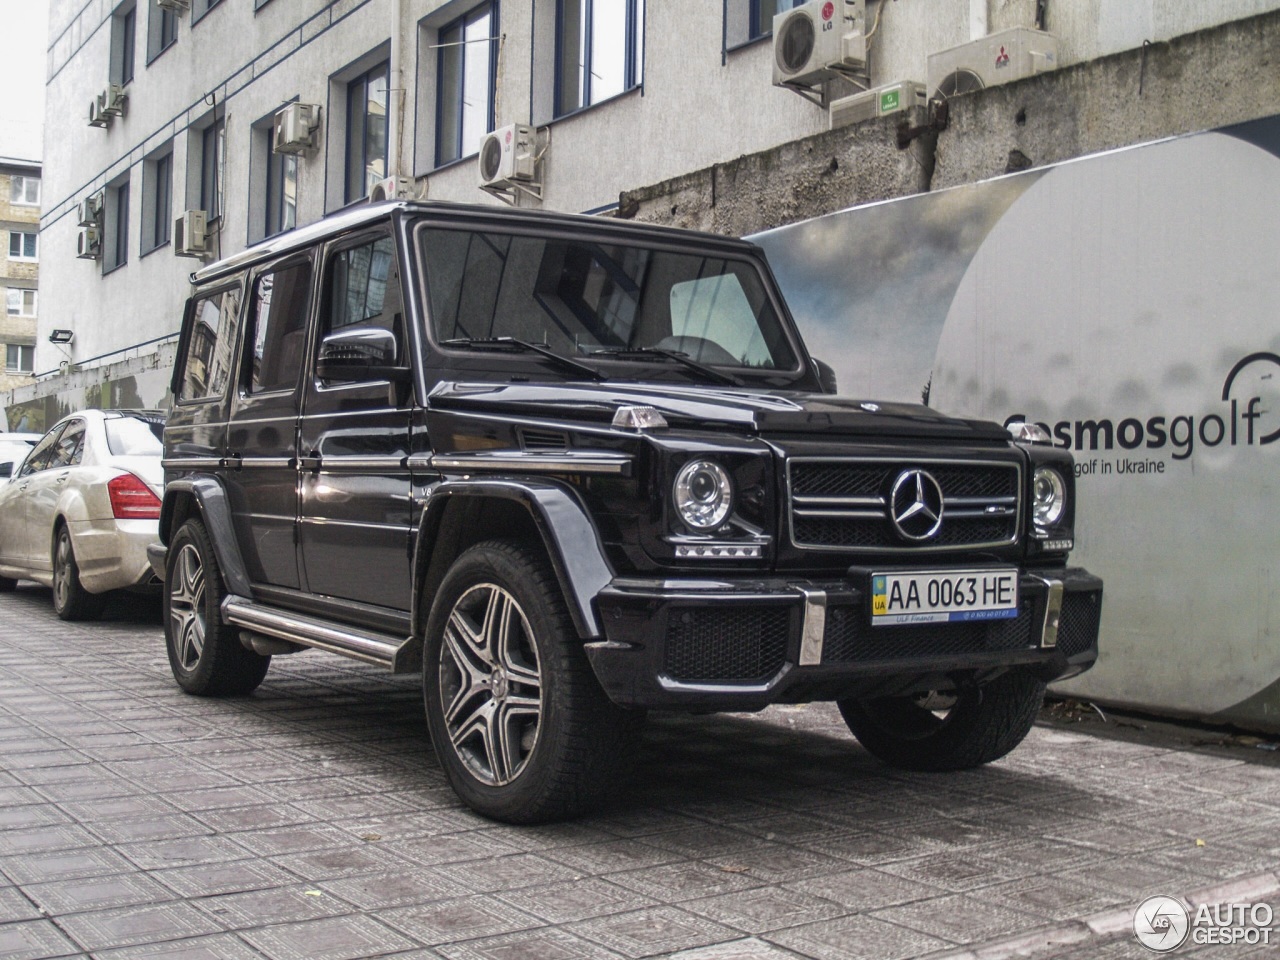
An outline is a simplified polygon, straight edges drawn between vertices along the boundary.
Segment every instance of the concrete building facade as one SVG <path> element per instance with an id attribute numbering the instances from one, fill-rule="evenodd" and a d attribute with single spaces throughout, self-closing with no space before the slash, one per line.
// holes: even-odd
<path id="1" fill-rule="evenodd" d="M 4 366 L 0 370 L 0 390 L 7 390 L 31 383 L 33 379 L 37 322 L 39 314 L 39 226 L 42 182 L 39 162 L 0 157 L 0 229 L 4 234 L 0 252 L 0 285 L 3 289 L 5 309 L 0 318 L 0 342 L 4 355 Z"/>
<path id="2" fill-rule="evenodd" d="M 515 122 L 538 127 L 543 197 L 518 201 L 560 211 L 613 213 L 745 233 L 853 205 L 1001 173 L 1009 163 L 1040 163 L 1137 137 L 1151 139 L 1194 128 L 1207 110 L 1177 52 L 1187 36 L 1223 36 L 1211 71 L 1250 80 L 1275 74 L 1275 35 L 1246 25 L 1275 22 L 1280 0 L 1218 0 L 1210 5 L 1154 0 L 866 0 L 867 84 L 926 79 L 929 54 L 1012 28 L 1042 26 L 1057 39 L 1054 72 L 953 100 L 946 130 L 930 124 L 923 110 L 831 130 L 827 109 L 773 83 L 772 15 L 786 0 L 208 0 L 53 0 L 49 35 L 44 202 L 40 238 L 44 283 L 34 364 L 41 382 L 10 394 L 8 403 L 30 402 L 84 381 L 107 382 L 114 362 L 157 367 L 165 339 L 176 334 L 194 260 L 176 256 L 175 222 L 189 209 L 208 215 L 209 256 L 226 256 L 259 239 L 365 200 L 373 184 L 388 176 L 409 195 L 470 202 L 500 202 L 479 189 L 476 151 L 484 131 Z M 272 152 L 272 117 L 291 100 L 320 107 L 313 148 L 295 156 Z M 1264 115 L 1245 84 L 1215 101 L 1247 104 L 1234 112 Z M 828 100 L 858 89 L 839 78 L 822 90 Z M 59 348 L 47 341 L 52 329 L 74 330 L 74 342 Z M 1035 93 L 1030 112 L 1009 100 L 1014 90 Z M 85 201 L 101 202 L 95 220 L 87 220 Z M 742 216 L 707 215 L 717 204 Z M 900 146 L 902 120 L 912 132 Z M 65 358 L 74 368 L 55 375 Z"/>

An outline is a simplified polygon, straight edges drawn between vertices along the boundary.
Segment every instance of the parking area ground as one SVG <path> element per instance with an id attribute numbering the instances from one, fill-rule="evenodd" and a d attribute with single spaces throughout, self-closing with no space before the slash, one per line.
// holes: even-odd
<path id="1" fill-rule="evenodd" d="M 461 808 L 444 780 L 427 743 L 417 677 L 398 677 L 320 652 L 277 658 L 257 694 L 222 702 L 187 697 L 171 681 L 156 603 L 115 601 L 101 624 L 65 624 L 52 615 L 48 591 L 25 584 L 0 599 L 0 960 L 65 957 L 320 960 L 381 957 L 516 960 L 669 956 L 700 960 L 1051 956 L 1079 959 L 1154 957 L 1131 932 L 1134 908 L 1147 896 L 1164 893 L 1198 903 L 1270 903 L 1280 913 L 1280 762 L 1253 740 L 1153 723 L 1106 724 L 1048 712 L 1019 751 L 986 769 L 954 775 L 915 775 L 887 770 L 861 750 L 830 705 L 775 708 L 758 715 L 651 716 L 638 776 L 606 811 L 575 822 L 534 828 L 495 825 Z M 1176 956 L 1274 957 L 1277 945 L 1196 945 L 1188 942 Z"/>

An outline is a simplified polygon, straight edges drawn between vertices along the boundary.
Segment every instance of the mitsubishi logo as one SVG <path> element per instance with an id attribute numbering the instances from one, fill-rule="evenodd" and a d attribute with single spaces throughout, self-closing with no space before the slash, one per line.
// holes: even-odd
<path id="1" fill-rule="evenodd" d="M 902 472 L 894 483 L 890 499 L 890 516 L 894 527 L 902 538 L 912 541 L 923 541 L 933 538 L 941 527 L 943 511 L 943 495 L 939 483 L 931 474 L 921 469 L 909 469 Z"/>

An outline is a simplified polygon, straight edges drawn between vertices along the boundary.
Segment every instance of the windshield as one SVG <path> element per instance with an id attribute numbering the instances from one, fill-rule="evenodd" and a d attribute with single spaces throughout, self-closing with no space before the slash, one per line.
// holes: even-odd
<path id="1" fill-rule="evenodd" d="M 112 454 L 117 456 L 150 455 L 159 456 L 163 450 L 162 437 L 164 425 L 163 421 L 127 416 L 105 420 L 106 441 Z"/>
<path id="2" fill-rule="evenodd" d="M 426 227 L 419 231 L 419 249 L 428 284 L 435 341 L 508 337 L 544 345 L 561 355 L 578 357 L 648 349 L 675 351 L 703 364 L 774 371 L 796 369 L 797 362 L 756 267 L 747 260 L 608 243 Z"/>

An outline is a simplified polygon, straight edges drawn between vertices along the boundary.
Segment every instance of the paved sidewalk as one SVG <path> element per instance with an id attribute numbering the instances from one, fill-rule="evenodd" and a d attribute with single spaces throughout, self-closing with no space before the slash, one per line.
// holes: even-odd
<path id="1" fill-rule="evenodd" d="M 1052 956 L 1086 960 L 1156 957 L 1136 942 L 1128 925 L 1136 905 L 1149 894 L 1176 894 L 1193 902 L 1268 901 L 1280 910 L 1280 757 L 1248 746 L 1216 746 L 1213 734 L 1170 727 L 1043 723 L 1010 758 L 979 771 L 939 776 L 892 773 L 863 753 L 829 705 L 773 709 L 756 716 L 651 717 L 639 780 L 602 815 L 546 828 L 514 828 L 485 822 L 459 806 L 429 752 L 416 677 L 394 677 L 320 652 L 275 659 L 263 687 L 251 698 L 213 702 L 183 695 L 169 676 L 156 604 L 115 601 L 102 624 L 69 625 L 53 616 L 47 591 L 25 585 L 0 599 L 0 960 L 62 957 L 323 960 L 382 957 L 514 960 L 678 956 L 685 960 Z M 1176 956 L 1271 957 L 1280 947 L 1187 947 Z"/>

